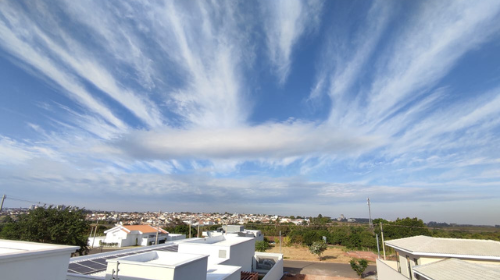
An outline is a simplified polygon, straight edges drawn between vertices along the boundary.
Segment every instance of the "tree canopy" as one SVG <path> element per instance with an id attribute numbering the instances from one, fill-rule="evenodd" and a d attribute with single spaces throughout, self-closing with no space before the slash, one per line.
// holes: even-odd
<path id="1" fill-rule="evenodd" d="M 47 208 L 40 207 L 25 214 L 18 215 L 17 220 L 6 218 L 0 232 L 0 237 L 6 239 L 66 245 L 71 245 L 80 246 L 79 253 L 81 255 L 88 252 L 87 241 L 87 236 L 89 229 L 89 223 L 85 220 L 84 209 L 74 208 L 58 209 L 50 206 Z"/>

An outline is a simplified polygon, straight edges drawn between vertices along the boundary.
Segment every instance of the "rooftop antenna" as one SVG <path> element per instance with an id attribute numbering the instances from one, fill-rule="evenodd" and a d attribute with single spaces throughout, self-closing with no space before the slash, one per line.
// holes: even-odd
<path id="1" fill-rule="evenodd" d="M 372 228 L 373 228 L 373 225 L 371 215 L 371 209 L 370 200 L 371 199 L 367 198 L 367 202 L 369 210 L 369 227 Z"/>

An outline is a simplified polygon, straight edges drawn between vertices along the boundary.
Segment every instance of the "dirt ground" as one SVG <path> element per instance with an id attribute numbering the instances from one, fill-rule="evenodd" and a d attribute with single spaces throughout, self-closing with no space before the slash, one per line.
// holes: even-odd
<path id="1" fill-rule="evenodd" d="M 344 263 L 348 263 L 353 258 L 363 258 L 374 262 L 376 259 L 376 254 L 369 252 L 362 252 L 358 251 L 348 252 L 344 252 L 341 247 L 337 247 L 329 246 L 327 250 L 322 254 L 321 262 Z M 284 259 L 292 260 L 313 261 L 319 261 L 318 257 L 309 252 L 308 247 L 296 246 L 291 246 L 289 247 L 283 247 L 281 248 Z M 278 245 L 266 251 L 272 253 L 278 253 L 281 251 Z"/>

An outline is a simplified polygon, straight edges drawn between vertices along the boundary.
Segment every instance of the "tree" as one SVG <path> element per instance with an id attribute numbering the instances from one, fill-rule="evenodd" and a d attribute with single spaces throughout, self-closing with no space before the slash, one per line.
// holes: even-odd
<path id="1" fill-rule="evenodd" d="M 431 233 L 425 224 L 421 219 L 415 218 L 410 218 L 409 217 L 402 219 L 398 218 L 395 222 L 390 222 L 380 219 L 373 220 L 376 223 L 381 221 L 383 225 L 384 237 L 387 239 L 396 239 L 415 236 L 419 235 L 423 235 L 430 236 Z M 375 227 L 375 232 L 380 235 L 380 231 L 379 227 Z"/>
<path id="2" fill-rule="evenodd" d="M 327 249 L 327 245 L 322 241 L 316 241 L 312 243 L 312 244 L 309 248 L 310 252 L 313 254 L 318 255 L 320 262 L 321 260 L 321 254 Z"/>
<path id="3" fill-rule="evenodd" d="M 366 269 L 368 265 L 368 264 L 367 260 L 363 259 L 358 260 L 354 259 L 351 259 L 350 262 L 351 267 L 357 274 L 361 278 L 363 278 L 363 274 Z"/>
<path id="4" fill-rule="evenodd" d="M 265 252 L 269 247 L 269 245 L 267 241 L 256 241 L 255 244 L 255 250 L 259 252 Z"/>
<path id="5" fill-rule="evenodd" d="M 47 208 L 40 207 L 30 211 L 26 214 L 22 214 L 18 216 L 16 221 L 9 219 L 4 224 L 0 233 L 0 237 L 7 239 L 66 245 L 73 245 L 81 247 L 77 251 L 82 255 L 88 253 L 87 236 L 89 228 L 89 222 L 85 221 L 84 209 L 74 208 L 58 209 L 50 206 Z"/>
<path id="6" fill-rule="evenodd" d="M 189 225 L 183 223 L 178 225 L 177 225 L 174 227 L 169 227 L 163 228 L 167 231 L 173 233 L 181 234 L 185 234 L 187 238 L 189 235 Z M 191 235 L 192 237 L 196 237 L 197 235 L 197 228 L 194 226 L 192 226 L 191 229 Z"/>

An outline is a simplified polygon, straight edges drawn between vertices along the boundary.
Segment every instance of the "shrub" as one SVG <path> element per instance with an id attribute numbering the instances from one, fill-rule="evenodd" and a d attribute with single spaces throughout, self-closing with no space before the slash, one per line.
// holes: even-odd
<path id="1" fill-rule="evenodd" d="M 351 267 L 357 274 L 361 278 L 363 278 L 363 274 L 368 265 L 368 264 L 367 260 L 363 259 L 358 260 L 354 259 L 351 259 L 350 263 Z"/>
<path id="2" fill-rule="evenodd" d="M 309 249 L 312 254 L 318 255 L 320 261 L 321 259 L 321 254 L 327 249 L 327 245 L 322 241 L 315 241 L 310 247 L 309 245 Z"/>

